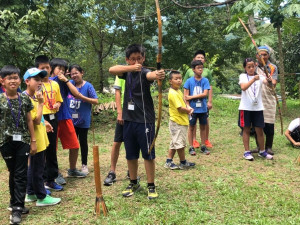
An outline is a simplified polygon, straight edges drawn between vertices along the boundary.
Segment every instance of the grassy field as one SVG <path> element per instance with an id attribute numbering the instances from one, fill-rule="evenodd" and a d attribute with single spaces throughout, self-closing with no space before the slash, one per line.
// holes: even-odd
<path id="1" fill-rule="evenodd" d="M 139 168 L 142 190 L 130 198 L 121 197 L 121 192 L 128 184 L 126 177 L 126 165 L 124 149 L 122 145 L 117 170 L 117 182 L 111 187 L 103 187 L 104 198 L 109 211 L 109 217 L 97 217 L 93 214 L 95 197 L 94 177 L 92 172 L 84 179 L 68 179 L 64 191 L 53 193 L 53 196 L 62 198 L 61 204 L 53 207 L 39 208 L 32 204 L 26 204 L 30 209 L 30 214 L 24 218 L 24 224 L 166 224 L 300 224 L 300 184 L 300 166 L 295 161 L 299 153 L 299 149 L 294 149 L 280 133 L 279 117 L 276 126 L 274 146 L 275 155 L 273 161 L 267 161 L 255 156 L 253 163 L 242 159 L 243 147 L 237 124 L 239 101 L 216 97 L 214 101 L 214 107 L 210 113 L 211 129 L 210 139 L 214 146 L 211 155 L 207 156 L 199 153 L 195 157 L 187 156 L 188 160 L 196 163 L 196 168 L 189 170 L 171 171 L 163 168 L 169 145 L 169 139 L 167 109 L 164 109 L 164 117 L 156 147 L 157 158 L 156 163 L 156 182 L 159 199 L 151 201 L 147 200 L 146 178 L 143 164 L 140 160 Z M 100 151 L 101 175 L 103 181 L 109 170 L 110 162 L 110 151 L 114 133 L 114 124 L 111 112 L 102 117 L 105 123 L 97 123 L 96 138 Z M 8 224 L 9 213 L 6 209 L 9 203 L 8 182 L 8 173 L 2 157 L 0 163 L 0 224 Z M 288 112 L 284 117 L 284 129 L 286 129 L 290 121 L 299 115 L 299 101 L 288 101 Z M 65 175 L 68 168 L 68 152 L 60 149 L 58 153 L 60 168 Z M 92 151 L 90 147 L 89 162 L 89 167 L 92 171 Z M 255 148 L 255 141 L 251 137 L 251 147 Z M 177 154 L 174 162 L 178 162 Z"/>

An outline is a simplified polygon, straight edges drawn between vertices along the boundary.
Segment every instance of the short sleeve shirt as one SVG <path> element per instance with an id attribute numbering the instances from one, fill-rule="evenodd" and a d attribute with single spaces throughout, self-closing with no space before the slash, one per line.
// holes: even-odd
<path id="1" fill-rule="evenodd" d="M 242 92 L 241 99 L 239 107 L 239 110 L 256 111 L 260 111 L 264 110 L 264 107 L 262 101 L 262 88 L 263 80 L 265 79 L 264 77 L 260 75 L 260 79 L 255 81 L 247 90 L 243 91 Z M 239 86 L 243 83 L 247 83 L 253 79 L 254 79 L 254 76 L 249 76 L 245 73 L 241 73 L 239 77 Z M 256 105 L 255 101 L 256 102 L 258 103 Z"/>
<path id="2" fill-rule="evenodd" d="M 189 91 L 189 95 L 192 96 L 201 94 L 205 91 L 203 90 L 210 90 L 210 85 L 208 79 L 203 77 L 199 81 L 194 78 L 196 77 L 191 77 L 186 81 L 184 85 L 184 89 L 188 89 Z M 194 110 L 194 113 L 203 113 L 207 112 L 207 105 L 206 98 L 201 98 L 197 99 L 193 99 L 189 101 L 190 105 Z M 197 103 L 201 103 L 201 107 L 197 107 Z"/>
<path id="3" fill-rule="evenodd" d="M 27 113 L 31 111 L 33 108 L 31 101 L 27 95 L 21 93 L 19 95 L 21 104 L 21 108 L 19 107 L 20 103 L 18 98 L 16 99 L 10 99 L 11 108 L 6 97 L 4 94 L 0 94 L 0 146 L 12 140 L 12 135 L 17 134 L 22 135 L 22 142 L 30 144 L 30 136 L 28 128 L 27 119 Z M 20 110 L 20 115 L 19 119 L 18 128 L 17 126 L 18 116 Z"/>
<path id="4" fill-rule="evenodd" d="M 42 115 L 41 122 L 41 123 L 37 125 L 38 124 L 34 124 L 35 138 L 36 138 L 37 152 L 40 152 L 46 149 L 49 144 L 49 142 L 46 130 L 45 121 L 43 116 Z M 38 101 L 31 99 L 32 105 L 33 103 L 33 108 L 30 112 L 31 114 L 32 120 L 35 120 L 37 116 L 38 105 Z"/>
<path id="5" fill-rule="evenodd" d="M 113 87 L 118 90 L 121 90 L 121 104 L 123 104 L 124 100 L 125 85 L 125 81 L 124 79 L 120 79 L 117 75 L 115 81 L 115 82 Z"/>
<path id="6" fill-rule="evenodd" d="M 84 128 L 90 128 L 91 118 L 92 104 L 87 102 L 82 101 L 84 100 L 74 98 L 74 97 L 70 92 L 67 99 L 70 111 L 72 115 L 77 114 L 79 118 L 74 118 L 74 115 L 72 119 L 72 120 L 75 127 Z M 76 89 L 84 96 L 89 98 L 98 99 L 98 97 L 94 88 L 92 84 L 88 82 L 84 82 L 86 83 L 80 88 Z M 71 83 L 75 86 L 75 83 L 72 79 Z"/>
<path id="7" fill-rule="evenodd" d="M 151 71 L 143 67 L 141 72 L 132 72 L 124 73 L 121 78 L 126 80 L 124 96 L 123 109 L 123 120 L 128 121 L 140 123 L 155 123 L 155 117 L 154 106 L 150 90 L 150 86 L 152 81 L 147 81 L 146 74 Z M 129 110 L 129 103 L 134 105 L 134 110 Z"/>
<path id="8" fill-rule="evenodd" d="M 186 105 L 183 99 L 183 94 L 180 90 L 176 90 L 170 87 L 168 97 L 169 105 L 169 109 L 170 119 L 178 124 L 183 125 L 189 125 L 188 114 L 183 112 L 178 111 L 178 108 L 182 107 L 186 107 Z"/>
<path id="9" fill-rule="evenodd" d="M 49 80 L 49 82 L 43 82 L 43 88 L 44 102 L 43 113 L 44 115 L 49 114 L 53 114 L 57 112 L 58 111 L 53 109 L 53 105 L 58 102 L 63 102 L 63 100 L 60 92 L 60 88 L 57 82 L 55 81 Z"/>
<path id="10" fill-rule="evenodd" d="M 59 122 L 61 120 L 72 119 L 71 113 L 70 113 L 68 104 L 67 103 L 67 99 L 70 91 L 66 83 L 58 79 L 58 76 L 54 76 L 56 77 L 51 77 L 48 79 L 56 81 L 59 85 L 62 99 L 63 99 L 63 102 L 62 102 L 58 112 L 57 111 L 57 116 Z"/>

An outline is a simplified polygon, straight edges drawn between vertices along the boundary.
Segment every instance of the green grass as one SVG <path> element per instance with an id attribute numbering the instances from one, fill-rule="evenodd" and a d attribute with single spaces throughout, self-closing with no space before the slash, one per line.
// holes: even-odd
<path id="1" fill-rule="evenodd" d="M 127 169 L 123 145 L 117 168 L 117 183 L 110 187 L 103 187 L 104 199 L 109 211 L 109 217 L 98 217 L 94 215 L 95 190 L 93 172 L 86 179 L 67 179 L 67 184 L 64 191 L 53 193 L 53 196 L 62 198 L 61 205 L 39 209 L 32 204 L 27 204 L 31 211 L 29 215 L 24 218 L 24 224 L 166 224 L 300 224 L 300 198 L 300 167 L 295 161 L 299 153 L 299 149 L 293 149 L 284 136 L 280 136 L 280 125 L 278 117 L 274 144 L 275 156 L 273 161 L 266 161 L 256 156 L 253 162 L 242 160 L 243 146 L 237 125 L 239 101 L 225 99 L 216 96 L 210 116 L 211 131 L 210 138 L 214 146 L 211 155 L 207 156 L 198 153 L 196 157 L 187 156 L 188 160 L 197 164 L 195 169 L 184 171 L 169 171 L 163 167 L 167 153 L 170 139 L 169 135 L 167 109 L 164 109 L 162 126 L 157 140 L 156 183 L 159 196 L 158 200 L 150 201 L 146 199 L 146 177 L 142 159 L 139 163 L 139 174 L 141 178 L 142 190 L 130 198 L 122 198 L 121 193 L 128 183 L 125 178 Z M 109 170 L 111 146 L 114 134 L 114 123 L 113 113 L 107 113 L 103 115 L 98 115 L 97 120 L 104 119 L 105 123 L 97 123 L 96 137 L 100 150 L 101 177 L 103 181 Z M 7 224 L 10 215 L 6 209 L 9 201 L 8 184 L 8 173 L 1 157 L 0 164 L 0 219 L 0 224 Z M 284 130 L 291 120 L 298 116 L 299 101 L 288 101 L 288 112 L 284 117 Z M 58 154 L 60 168 L 65 175 L 68 168 L 68 152 L 59 148 Z M 89 167 L 92 171 L 92 136 L 90 134 L 89 138 L 90 144 Z M 251 147 L 255 148 L 255 140 L 251 138 Z M 178 162 L 177 154 L 174 162 Z"/>

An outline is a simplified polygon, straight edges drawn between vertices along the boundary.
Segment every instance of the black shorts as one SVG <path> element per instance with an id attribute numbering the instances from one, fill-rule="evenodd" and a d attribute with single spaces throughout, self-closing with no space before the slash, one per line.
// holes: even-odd
<path id="1" fill-rule="evenodd" d="M 200 125 L 206 125 L 207 123 L 207 112 L 203 113 L 194 113 L 192 114 L 192 118 L 190 119 L 189 124 L 192 126 L 196 125 L 197 121 L 197 118 L 199 118 L 199 121 Z"/>
<path id="2" fill-rule="evenodd" d="M 117 122 L 116 125 L 115 131 L 114 142 L 123 142 L 123 125 L 122 125 Z"/>
<path id="3" fill-rule="evenodd" d="M 264 125 L 264 120 L 263 111 L 254 111 L 240 110 L 239 113 L 239 119 L 238 123 L 240 127 L 257 127 L 264 128 L 265 124 Z"/>
<path id="4" fill-rule="evenodd" d="M 130 160 L 139 159 L 140 149 L 142 153 L 142 157 L 147 160 L 150 160 L 155 159 L 155 148 L 153 148 L 149 156 L 148 151 L 148 145 L 150 149 L 150 146 L 153 140 L 155 133 L 155 124 L 153 123 L 146 123 L 146 128 L 144 123 L 138 123 L 134 122 L 124 121 L 123 131 L 124 137 L 124 142 L 126 153 L 126 160 Z"/>

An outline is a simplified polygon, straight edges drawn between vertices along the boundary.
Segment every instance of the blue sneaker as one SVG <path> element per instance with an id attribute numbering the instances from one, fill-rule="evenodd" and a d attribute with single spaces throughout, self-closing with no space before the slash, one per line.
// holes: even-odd
<path id="1" fill-rule="evenodd" d="M 268 160 L 273 160 L 273 156 L 267 153 L 269 152 L 266 151 L 262 151 L 264 152 L 259 152 L 258 156 L 264 158 Z"/>
<path id="2" fill-rule="evenodd" d="M 45 188 L 48 189 L 56 191 L 62 191 L 63 189 L 63 187 L 57 184 L 57 183 L 53 181 L 51 182 L 46 182 L 45 184 Z"/>
<path id="3" fill-rule="evenodd" d="M 245 151 L 243 156 L 246 160 L 251 161 L 255 160 L 254 159 L 250 151 Z"/>

